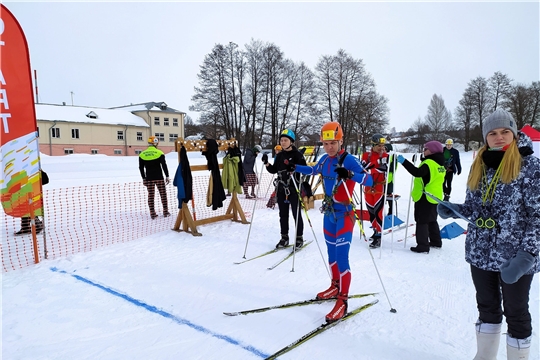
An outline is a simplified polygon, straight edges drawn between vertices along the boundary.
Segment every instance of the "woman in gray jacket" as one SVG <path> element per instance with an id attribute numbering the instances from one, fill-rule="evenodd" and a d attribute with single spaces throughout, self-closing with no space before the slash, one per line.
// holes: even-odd
<path id="1" fill-rule="evenodd" d="M 476 290 L 476 298 L 479 318 L 476 324 L 477 342 L 477 353 L 475 359 L 496 359 L 498 351 L 503 315 L 507 324 L 507 349 L 508 359 L 528 360 L 532 332 L 531 317 L 528 306 L 530 289 L 534 274 L 540 271 L 539 257 L 540 239 L 538 235 L 540 231 L 540 159 L 532 155 L 532 141 L 526 134 L 517 131 L 515 120 L 506 110 L 498 109 L 484 120 L 482 131 L 486 144 L 479 151 L 471 167 L 467 184 L 465 204 L 441 203 L 437 208 L 442 218 L 465 216 L 476 225 L 469 225 L 466 240 L 465 257 L 471 268 L 472 279 Z"/>

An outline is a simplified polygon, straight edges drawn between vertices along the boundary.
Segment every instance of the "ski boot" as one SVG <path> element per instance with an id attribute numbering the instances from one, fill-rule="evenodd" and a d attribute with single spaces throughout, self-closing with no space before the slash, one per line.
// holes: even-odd
<path id="1" fill-rule="evenodd" d="M 381 235 L 380 233 L 376 233 L 371 237 L 372 241 L 369 247 L 373 249 L 375 248 L 379 248 L 381 245 Z"/>
<path id="2" fill-rule="evenodd" d="M 334 298 L 336 298 L 339 292 L 339 280 L 332 280 L 330 287 L 328 289 L 318 293 L 316 296 L 316 299 L 323 300 Z"/>
<path id="3" fill-rule="evenodd" d="M 281 235 L 281 239 L 276 245 L 276 249 L 283 248 L 287 247 L 289 244 L 289 236 L 284 234 Z"/>
<path id="4" fill-rule="evenodd" d="M 348 295 L 343 294 L 339 294 L 337 298 L 337 300 L 333 309 L 326 315 L 326 319 L 327 323 L 330 323 L 336 321 L 340 319 L 347 313 L 348 303 L 347 304 Z"/>
<path id="5" fill-rule="evenodd" d="M 304 242 L 303 240 L 303 236 L 297 236 L 296 239 L 295 243 L 295 247 L 298 249 L 302 247 Z"/>

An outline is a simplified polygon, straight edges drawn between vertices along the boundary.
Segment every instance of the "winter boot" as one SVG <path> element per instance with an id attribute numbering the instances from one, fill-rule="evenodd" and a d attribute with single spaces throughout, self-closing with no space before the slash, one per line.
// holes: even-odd
<path id="1" fill-rule="evenodd" d="M 528 360 L 530 351 L 531 340 L 532 336 L 525 339 L 517 339 L 510 336 L 510 334 L 507 334 L 507 360 Z"/>
<path id="2" fill-rule="evenodd" d="M 44 228 L 43 223 L 40 219 L 36 217 L 35 219 L 36 233 L 38 233 L 39 234 L 43 229 Z"/>
<path id="3" fill-rule="evenodd" d="M 22 217 L 21 220 L 21 229 L 14 234 L 19 235 L 27 234 L 31 233 L 31 218 L 29 217 Z"/>
<path id="4" fill-rule="evenodd" d="M 476 324 L 477 352 L 477 353 L 473 360 L 496 360 L 499 346 L 501 328 L 502 324 L 483 323 L 480 319 Z"/>
<path id="5" fill-rule="evenodd" d="M 332 280 L 330 287 L 328 289 L 318 293 L 316 296 L 317 299 L 324 300 L 334 298 L 336 298 L 339 292 L 339 280 Z"/>
<path id="6" fill-rule="evenodd" d="M 418 253 L 424 253 L 429 254 L 429 248 L 425 249 L 419 246 L 415 246 L 417 247 L 412 247 L 409 249 L 413 252 Z"/>
<path id="7" fill-rule="evenodd" d="M 347 313 L 348 303 L 347 304 L 348 295 L 342 294 L 340 293 L 337 298 L 337 300 L 333 309 L 326 316 L 326 320 L 328 323 L 336 321 L 340 319 Z"/>
<path id="8" fill-rule="evenodd" d="M 381 234 L 379 233 L 375 233 L 372 237 L 373 240 L 372 243 L 368 246 L 373 249 L 374 248 L 379 248 L 381 245 Z"/>
<path id="9" fill-rule="evenodd" d="M 282 234 L 281 236 L 281 240 L 277 243 L 276 248 L 276 249 L 280 248 L 284 248 L 288 246 L 289 244 L 289 236 L 285 234 Z"/>
<path id="10" fill-rule="evenodd" d="M 303 238 L 303 236 L 297 236 L 296 239 L 295 243 L 295 247 L 299 249 L 300 248 L 302 247 L 304 243 Z"/>

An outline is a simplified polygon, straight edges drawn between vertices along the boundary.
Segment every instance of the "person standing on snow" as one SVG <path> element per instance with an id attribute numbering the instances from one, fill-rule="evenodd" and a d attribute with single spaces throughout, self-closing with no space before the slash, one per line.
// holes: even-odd
<path id="1" fill-rule="evenodd" d="M 308 166 L 296 165 L 295 170 L 300 173 L 308 175 L 322 174 L 324 192 L 325 196 L 321 210 L 324 214 L 323 226 L 332 278 L 329 288 L 317 294 L 317 299 L 326 299 L 337 298 L 336 304 L 330 313 L 326 314 L 326 321 L 330 322 L 338 320 L 346 314 L 351 275 L 349 261 L 349 253 L 355 220 L 350 197 L 353 192 L 356 183 L 368 186 L 372 185 L 372 177 L 363 168 L 358 159 L 341 149 L 343 142 L 343 130 L 338 122 L 328 122 L 321 129 L 321 138 L 326 154 L 322 156 L 315 166 Z"/>
<path id="2" fill-rule="evenodd" d="M 443 185 L 445 173 L 443 151 L 443 147 L 441 143 L 437 141 L 429 141 L 424 146 L 420 165 L 416 167 L 401 155 L 398 155 L 397 161 L 402 164 L 407 171 L 414 177 L 413 189 L 411 195 L 414 205 L 414 215 L 416 223 L 416 238 L 417 246 L 409 249 L 417 253 L 429 253 L 431 247 L 436 248 L 442 248 L 442 241 L 440 233 L 440 229 L 437 220 L 437 206 L 438 202 L 425 194 L 424 191 L 442 200 L 443 196 L 442 185 Z"/>
<path id="3" fill-rule="evenodd" d="M 283 150 L 275 156 L 274 164 L 269 163 L 267 154 L 262 155 L 262 160 L 268 172 L 273 174 L 277 174 L 277 200 L 279 211 L 281 238 L 275 248 L 287 247 L 289 243 L 289 206 L 290 204 L 297 228 L 295 246 L 299 249 L 303 244 L 303 219 L 299 208 L 300 202 L 295 186 L 292 182 L 290 173 L 294 171 L 294 165 L 298 164 L 303 165 L 307 165 L 303 156 L 292 143 L 295 141 L 295 135 L 292 130 L 286 129 L 280 133 L 280 144 Z M 300 182 L 299 174 L 294 175 L 297 186 L 299 186 Z"/>
<path id="4" fill-rule="evenodd" d="M 157 186 L 160 196 L 163 208 L 163 216 L 166 217 L 170 216 L 168 209 L 167 195 L 165 186 L 170 182 L 168 169 L 163 151 L 157 148 L 159 144 L 159 139 L 152 135 L 148 140 L 149 147 L 139 154 L 139 168 L 143 181 L 143 185 L 146 186 L 148 193 L 148 202 L 151 218 L 154 219 L 158 216 L 155 211 L 154 207 L 155 187 Z M 164 171 L 166 179 L 164 181 L 163 173 Z"/>
<path id="5" fill-rule="evenodd" d="M 255 188 L 258 183 L 258 179 L 254 169 L 255 161 L 258 154 L 262 151 L 262 147 L 259 145 L 255 145 L 253 149 L 246 149 L 244 157 L 243 166 L 246 179 L 243 185 L 244 196 L 245 195 L 247 199 L 251 199 L 256 198 Z M 249 192 L 249 187 L 251 187 L 251 195 Z"/>
<path id="6" fill-rule="evenodd" d="M 365 200 L 370 219 L 374 232 L 371 238 L 373 240 L 369 248 L 378 248 L 381 244 L 381 236 L 385 195 L 384 193 L 386 181 L 386 173 L 388 169 L 388 155 L 385 151 L 385 146 L 386 140 L 382 134 L 374 134 L 371 139 L 372 146 L 372 150 L 363 154 L 361 163 L 364 168 L 369 171 L 373 179 L 373 185 L 364 187 Z"/>
<path id="7" fill-rule="evenodd" d="M 461 215 L 472 220 L 476 225 L 469 225 L 465 243 L 465 259 L 470 264 L 472 280 L 476 290 L 476 298 L 479 317 L 476 324 L 477 352 L 475 359 L 497 359 L 503 315 L 507 324 L 507 360 L 528 360 L 532 335 L 531 315 L 529 311 L 529 294 L 534 274 L 540 272 L 539 252 L 540 248 L 540 177 L 540 159 L 532 155 L 532 141 L 525 133 L 518 132 L 515 120 L 509 112 L 499 108 L 483 121 L 482 132 L 485 143 L 472 163 L 467 183 L 466 198 L 463 204 L 444 202 L 436 208 L 443 219 Z"/>
<path id="8" fill-rule="evenodd" d="M 453 148 L 453 140 L 448 138 L 445 142 L 446 146 L 443 153 L 445 160 L 446 173 L 443 186 L 444 198 L 445 202 L 449 200 L 451 191 L 452 190 L 451 185 L 453 178 L 454 173 L 460 175 L 462 170 L 461 165 L 460 158 L 458 150 Z"/>

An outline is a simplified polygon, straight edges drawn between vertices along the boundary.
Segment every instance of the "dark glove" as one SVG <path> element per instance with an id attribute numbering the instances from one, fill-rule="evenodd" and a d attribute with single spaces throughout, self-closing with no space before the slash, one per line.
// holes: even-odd
<path id="1" fill-rule="evenodd" d="M 343 167 L 336 167 L 336 169 L 334 170 L 337 174 L 338 175 L 338 179 L 342 179 L 345 180 L 349 178 L 350 178 L 350 171 Z"/>
<path id="2" fill-rule="evenodd" d="M 458 172 L 457 175 L 460 175 L 461 173 L 462 172 Z"/>
<path id="3" fill-rule="evenodd" d="M 295 170 L 295 164 L 286 159 L 284 162 L 284 163 L 286 167 L 287 172 L 294 172 Z"/>
<path id="4" fill-rule="evenodd" d="M 170 183 L 170 178 L 168 177 L 166 177 L 165 182 L 166 186 L 167 185 Z"/>
<path id="5" fill-rule="evenodd" d="M 397 159 L 398 163 L 403 164 L 403 163 L 405 160 L 405 159 L 401 154 L 397 156 Z"/>
<path id="6" fill-rule="evenodd" d="M 535 256 L 527 252 L 522 250 L 518 250 L 517 254 L 512 258 L 505 262 L 500 268 L 501 273 L 501 277 L 504 282 L 508 284 L 512 284 L 516 282 L 535 265 Z"/>
<path id="7" fill-rule="evenodd" d="M 443 201 L 437 205 L 437 211 L 439 215 L 440 215 L 442 219 L 453 218 L 458 218 L 460 217 L 455 214 L 460 211 L 457 205 L 447 201 Z"/>
<path id="8" fill-rule="evenodd" d="M 377 161 L 378 164 L 387 164 L 388 157 L 381 157 L 383 158 L 379 158 Z"/>
<path id="9" fill-rule="evenodd" d="M 268 162 L 268 156 L 266 153 L 262 155 L 262 162 L 265 164 L 269 163 Z"/>

